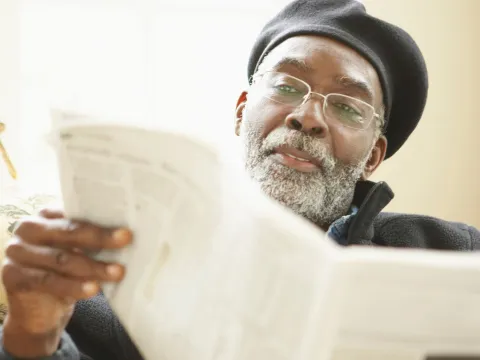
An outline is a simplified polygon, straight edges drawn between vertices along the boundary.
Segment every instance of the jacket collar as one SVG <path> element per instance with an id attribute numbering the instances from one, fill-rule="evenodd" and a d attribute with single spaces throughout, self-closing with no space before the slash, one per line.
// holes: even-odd
<path id="1" fill-rule="evenodd" d="M 390 187 L 384 182 L 359 181 L 356 186 L 353 203 L 358 209 L 350 224 L 347 237 L 348 245 L 373 245 L 374 229 L 374 220 L 384 208 L 393 198 L 394 194 Z"/>

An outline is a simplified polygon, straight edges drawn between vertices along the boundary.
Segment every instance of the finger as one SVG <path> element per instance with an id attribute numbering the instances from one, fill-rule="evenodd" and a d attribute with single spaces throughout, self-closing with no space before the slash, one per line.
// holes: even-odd
<path id="1" fill-rule="evenodd" d="M 39 292 L 46 293 L 61 299 L 75 299 L 77 300 L 89 298 L 97 294 L 100 289 L 98 283 L 90 281 L 84 282 L 63 276 L 50 271 L 23 267 L 13 262 L 7 260 L 3 265 L 2 274 L 2 281 L 8 293 Z"/>
<path id="2" fill-rule="evenodd" d="M 96 261 L 79 252 L 74 252 L 62 249 L 33 245 L 19 241 L 16 237 L 8 242 L 5 252 L 6 256 L 15 263 L 31 268 L 39 268 L 44 270 L 53 271 L 61 275 L 84 280 L 103 281 L 120 281 L 124 276 L 124 267 L 118 264 L 112 264 Z"/>
<path id="3" fill-rule="evenodd" d="M 39 211 L 39 216 L 48 219 L 57 219 L 64 218 L 65 216 L 64 212 L 60 209 L 48 208 L 46 208 Z"/>
<path id="4" fill-rule="evenodd" d="M 25 217 L 20 222 L 14 234 L 26 242 L 35 245 L 41 245 L 60 248 L 78 248 L 88 250 L 115 249 L 123 247 L 132 242 L 132 233 L 126 228 L 114 229 L 100 227 L 87 222 L 73 221 L 65 219 L 47 219 L 39 217 Z"/>

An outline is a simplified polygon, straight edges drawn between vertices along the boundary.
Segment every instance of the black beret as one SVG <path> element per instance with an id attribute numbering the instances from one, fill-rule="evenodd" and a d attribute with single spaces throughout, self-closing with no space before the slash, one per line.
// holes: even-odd
<path id="1" fill-rule="evenodd" d="M 423 113 L 428 93 L 428 76 L 425 61 L 419 48 L 410 35 L 400 28 L 370 15 L 366 11 L 362 3 L 356 0 L 298 0 L 292 2 L 265 25 L 255 43 L 249 58 L 248 69 L 249 80 L 264 58 L 270 51 L 288 38 L 303 35 L 316 35 L 332 38 L 349 46 L 365 57 L 377 71 L 384 94 L 385 116 L 385 134 L 388 140 L 387 158 L 393 155 L 404 143 L 416 127 Z"/>

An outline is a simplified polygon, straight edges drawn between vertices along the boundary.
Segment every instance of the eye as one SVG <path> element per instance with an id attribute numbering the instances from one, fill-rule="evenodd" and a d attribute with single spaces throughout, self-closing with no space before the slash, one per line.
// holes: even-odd
<path id="1" fill-rule="evenodd" d="M 335 108 L 333 112 L 337 118 L 339 120 L 343 122 L 348 122 L 361 123 L 365 121 L 365 119 L 362 112 L 351 106 L 341 102 L 337 102 L 331 105 Z"/>
<path id="2" fill-rule="evenodd" d="M 286 94 L 296 94 L 300 93 L 300 91 L 294 87 L 290 85 L 284 84 L 280 84 L 282 85 L 277 85 L 273 87 L 279 92 Z"/>
<path id="3" fill-rule="evenodd" d="M 342 103 L 336 103 L 335 106 L 341 110 L 348 113 L 360 116 L 362 115 L 356 110 L 350 106 L 346 104 Z"/>

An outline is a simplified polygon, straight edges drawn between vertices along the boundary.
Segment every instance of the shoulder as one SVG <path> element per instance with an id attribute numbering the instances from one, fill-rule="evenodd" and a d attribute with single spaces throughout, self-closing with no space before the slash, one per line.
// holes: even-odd
<path id="1" fill-rule="evenodd" d="M 429 216 L 412 214 L 392 213 L 380 213 L 375 221 L 375 243 L 386 246 L 409 247 L 414 247 L 449 250 L 480 250 L 480 232 L 475 228 L 463 223 L 447 221 L 437 218 Z"/>

